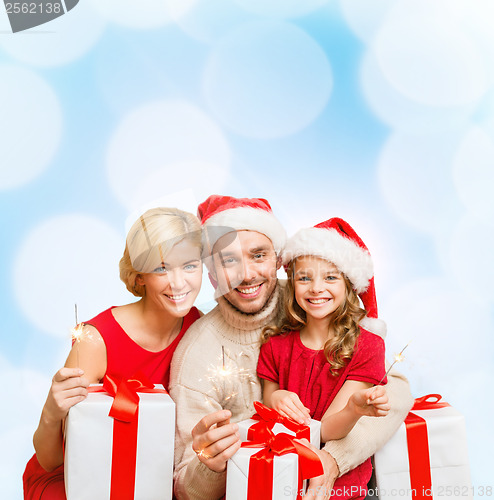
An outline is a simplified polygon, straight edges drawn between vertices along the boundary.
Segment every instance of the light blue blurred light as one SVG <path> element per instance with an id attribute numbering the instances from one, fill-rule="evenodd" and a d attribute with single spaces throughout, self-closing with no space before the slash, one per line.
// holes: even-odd
<path id="1" fill-rule="evenodd" d="M 210 56 L 205 70 L 204 91 L 212 110 L 224 124 L 235 132 L 249 137 L 269 139 L 292 134 L 306 127 L 321 113 L 330 97 L 333 81 L 330 63 L 321 48 L 308 34 L 291 24 L 279 22 L 261 21 L 247 24 L 222 39 Z"/>
<path id="2" fill-rule="evenodd" d="M 231 178 L 221 192 L 237 196 L 267 196 L 286 225 L 295 218 L 306 224 L 340 214 L 361 228 L 378 261 L 376 279 L 379 304 L 384 315 L 392 316 L 389 305 L 403 285 L 420 278 L 441 277 L 451 280 L 451 286 L 469 292 L 442 262 L 447 259 L 451 241 L 445 236 L 438 245 L 437 236 L 445 229 L 440 221 L 433 224 L 428 235 L 406 223 L 398 209 L 383 195 L 378 180 L 378 157 L 391 131 L 425 134 L 455 129 L 472 120 L 487 127 L 494 119 L 491 93 L 475 108 L 433 109 L 411 102 L 392 89 L 376 66 L 365 67 L 369 40 L 390 2 L 380 2 L 367 29 L 356 13 L 352 23 L 363 38 L 354 35 L 340 8 L 359 8 L 355 0 L 332 1 L 287 23 L 273 21 L 273 17 L 286 17 L 290 3 L 284 3 L 285 12 L 267 12 L 272 5 L 250 4 L 256 14 L 229 0 L 198 0 L 194 8 L 174 25 L 152 30 L 132 30 L 108 23 L 99 41 L 80 57 L 64 64 L 50 67 L 18 61 L 0 47 L 0 62 L 30 66 L 53 87 L 63 108 L 64 129 L 60 146 L 48 168 L 37 178 L 19 188 L 0 192 L 0 274 L 3 279 L 0 321 L 0 355 L 17 373 L 28 367 L 49 379 L 60 366 L 68 348 L 69 340 L 50 338 L 32 325 L 22 313 L 12 292 L 12 266 L 23 240 L 36 227 L 50 217 L 79 212 L 98 218 L 122 233 L 128 209 L 113 194 L 104 168 L 110 136 L 129 110 L 158 99 L 182 98 L 208 113 L 210 118 L 219 122 L 232 153 Z M 491 415 L 491 402 L 483 403 L 492 385 L 492 366 L 471 368 L 482 335 L 493 335 L 479 326 L 452 340 L 466 350 L 465 365 L 457 367 L 463 382 L 458 389 L 433 379 L 424 379 L 420 352 L 412 353 L 412 393 L 433 387 L 468 417 L 470 459 L 476 485 L 488 484 L 493 442 L 486 415 Z M 16 434 L 21 452 L 1 458 L 9 464 L 7 483 L 0 485 L 0 497 L 21 500 L 20 476 L 31 449 L 31 435 L 42 407 L 32 407 L 22 424 L 33 427 Z M 20 387 L 7 403 L 12 410 L 4 424 L 12 425 L 26 395 Z M 435 181 L 439 195 L 452 183 L 452 172 L 441 163 Z M 408 317 L 398 318 L 388 338 L 394 347 Z M 449 227 L 458 224 L 457 212 L 447 212 L 447 204 L 443 219 Z M 448 359 L 438 356 L 436 370 L 450 370 Z M 411 186 L 410 199 L 420 201 L 421 191 Z M 73 33 L 65 33 L 67 45 L 70 37 L 89 27 L 80 25 Z M 217 189 L 213 179 L 207 189 L 214 193 Z M 142 172 L 140 164 L 135 165 L 136 178 Z M 462 316 L 476 313 L 458 308 Z M 319 1 L 303 4 L 307 10 Z M 29 34 L 34 41 L 45 35 Z M 54 59 L 57 54 L 47 54 L 46 60 Z M 116 298 L 108 297 L 108 307 Z M 83 7 L 83 1 L 70 15 Z M 7 155 L 0 150 L 0 161 Z"/>
<path id="3" fill-rule="evenodd" d="M 234 0 L 234 2 L 242 7 L 245 11 L 254 13 L 260 16 L 263 16 L 277 18 L 294 18 L 306 15 L 327 5 L 332 0 L 305 0 L 303 3 L 298 0 L 272 0 L 268 2 L 264 0 Z"/>

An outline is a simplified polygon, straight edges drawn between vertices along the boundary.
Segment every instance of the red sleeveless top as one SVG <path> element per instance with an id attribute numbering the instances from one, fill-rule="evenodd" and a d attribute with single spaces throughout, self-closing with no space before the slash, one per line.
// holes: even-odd
<path id="1" fill-rule="evenodd" d="M 113 316 L 111 307 L 84 324 L 93 325 L 100 333 L 105 343 L 107 352 L 107 368 L 106 372 L 119 378 L 129 378 L 138 372 L 142 372 L 151 382 L 163 384 L 168 389 L 171 359 L 179 342 L 189 327 L 200 315 L 198 309 L 193 307 L 183 319 L 182 327 L 178 335 L 168 347 L 161 351 L 155 352 L 149 351 L 143 348 L 130 338 Z"/>
<path id="2" fill-rule="evenodd" d="M 182 329 L 170 345 L 160 352 L 151 352 L 141 347 L 130 338 L 115 319 L 111 307 L 85 323 L 94 326 L 99 332 L 104 340 L 107 352 L 107 373 L 123 378 L 129 378 L 140 370 L 151 382 L 163 384 L 168 389 L 171 361 L 176 347 L 187 330 L 200 316 L 198 309 L 193 306 L 183 319 Z M 26 467 L 23 477 L 24 500 L 66 500 L 63 469 L 63 464 L 53 471 L 49 473 L 39 465 L 36 455 L 32 456 Z"/>

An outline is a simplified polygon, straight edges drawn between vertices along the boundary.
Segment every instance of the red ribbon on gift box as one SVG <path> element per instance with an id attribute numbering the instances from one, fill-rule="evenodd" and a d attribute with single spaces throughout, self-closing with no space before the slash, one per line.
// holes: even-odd
<path id="1" fill-rule="evenodd" d="M 266 440 L 270 437 L 269 433 L 273 428 L 276 423 L 282 424 L 288 429 L 294 432 L 296 437 L 300 439 L 306 438 L 310 442 L 310 429 L 308 425 L 301 424 L 290 418 L 282 415 L 275 410 L 270 408 L 255 400 L 254 405 L 256 412 L 251 418 L 258 421 L 249 428 L 247 438 L 250 442 L 255 440 L 260 441 Z"/>
<path id="2" fill-rule="evenodd" d="M 295 437 L 284 433 L 280 433 L 276 435 L 269 429 L 265 435 L 268 439 L 256 442 L 248 441 L 244 442 L 240 445 L 245 448 L 262 448 L 261 450 L 250 457 L 249 466 L 247 500 L 272 500 L 273 490 L 273 481 L 274 457 L 292 453 L 298 454 L 298 494 L 301 495 L 303 480 L 318 476 L 323 474 L 323 466 L 317 454 L 306 446 L 297 442 Z"/>
<path id="3" fill-rule="evenodd" d="M 114 399 L 108 415 L 114 419 L 113 434 L 111 479 L 110 500 L 134 500 L 137 445 L 139 399 L 138 393 L 160 393 L 169 394 L 165 389 L 155 389 L 153 384 L 142 373 L 138 373 L 128 380 L 120 380 L 109 375 L 105 375 L 102 386 L 90 386 L 87 392 L 102 393 L 109 393 Z"/>
<path id="4" fill-rule="evenodd" d="M 410 472 L 410 478 L 413 500 L 423 500 L 432 498 L 432 486 L 427 427 L 426 420 L 419 416 L 413 413 L 413 410 L 423 410 L 443 408 L 451 405 L 445 402 L 440 402 L 442 396 L 438 394 L 430 394 L 416 399 L 411 411 L 408 415 L 405 420 Z"/>

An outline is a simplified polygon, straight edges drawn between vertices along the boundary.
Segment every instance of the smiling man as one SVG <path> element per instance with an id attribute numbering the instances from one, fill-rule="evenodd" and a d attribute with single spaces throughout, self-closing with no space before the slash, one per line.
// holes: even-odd
<path id="1" fill-rule="evenodd" d="M 257 313 L 269 300 L 277 284 L 276 271 L 279 266 L 276 254 L 270 239 L 263 234 L 249 230 L 236 231 L 234 240 L 230 242 L 225 241 L 229 235 L 221 237 L 213 248 L 213 270 L 222 270 L 215 273 L 219 292 L 232 306 L 246 314 Z"/>
<path id="2" fill-rule="evenodd" d="M 283 318 L 283 287 L 277 280 L 276 273 L 281 264 L 280 255 L 286 240 L 285 231 L 273 214 L 269 203 L 262 199 L 242 199 L 213 195 L 199 206 L 198 213 L 204 228 L 210 277 L 216 289 L 217 306 L 193 325 L 184 336 L 175 353 L 171 367 L 170 393 L 177 406 L 177 428 L 175 454 L 175 495 L 180 500 L 216 500 L 224 495 L 226 487 L 226 463 L 240 447 L 237 422 L 251 417 L 254 412 L 253 402 L 261 399 L 261 385 L 256 373 L 262 328 L 269 325 L 280 325 Z M 390 374 L 388 381 L 388 393 L 392 411 L 378 422 L 362 419 L 347 437 L 341 440 L 328 442 L 322 450 L 315 450 L 323 463 L 324 475 L 310 480 L 310 492 L 303 498 L 328 498 L 336 476 L 354 468 L 370 456 L 391 437 L 405 417 L 413 402 L 407 381 L 398 374 Z"/>

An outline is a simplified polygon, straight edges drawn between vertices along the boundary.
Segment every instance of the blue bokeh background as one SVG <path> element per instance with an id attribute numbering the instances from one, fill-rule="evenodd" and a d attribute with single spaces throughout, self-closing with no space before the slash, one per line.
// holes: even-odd
<path id="1" fill-rule="evenodd" d="M 289 233 L 336 215 L 348 219 L 367 244 L 374 258 L 380 315 L 388 324 L 388 357 L 412 340 L 400 369 L 408 375 L 414 396 L 439 392 L 466 417 L 473 486 L 492 486 L 492 426 L 494 371 L 493 356 L 494 246 L 494 6 L 487 0 L 148 0 L 81 0 L 76 8 L 50 23 L 13 35 L 3 5 L 0 9 L 0 164 L 1 275 L 0 369 L 3 391 L 0 418 L 0 498 L 21 499 L 21 473 L 32 451 L 31 439 L 53 374 L 63 363 L 69 349 L 75 302 L 82 321 L 108 307 L 133 300 L 118 278 L 118 261 L 123 250 L 126 227 L 148 205 L 169 203 L 195 212 L 195 205 L 211 193 L 266 197 Z M 213 304 L 207 282 L 197 304 L 205 311 Z"/>

